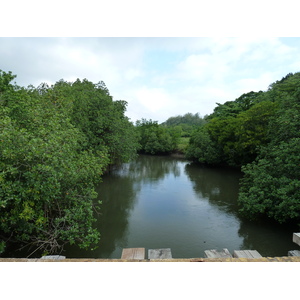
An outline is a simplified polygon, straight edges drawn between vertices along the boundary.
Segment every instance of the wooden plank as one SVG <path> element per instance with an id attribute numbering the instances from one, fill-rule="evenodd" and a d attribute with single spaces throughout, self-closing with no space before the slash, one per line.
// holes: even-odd
<path id="1" fill-rule="evenodd" d="M 300 251 L 298 250 L 290 250 L 292 251 L 288 251 L 288 256 L 300 256 Z"/>
<path id="2" fill-rule="evenodd" d="M 169 248 L 164 248 L 162 249 L 149 249 L 148 252 L 148 259 L 172 259 L 171 249 Z"/>
<path id="3" fill-rule="evenodd" d="M 299 245 L 300 247 L 300 233 L 293 233 L 293 242 Z"/>
<path id="4" fill-rule="evenodd" d="M 122 254 L 121 259 L 145 259 L 145 248 L 125 248 L 122 250 Z"/>
<path id="5" fill-rule="evenodd" d="M 66 256 L 54 255 L 47 255 L 49 256 L 45 256 L 41 257 L 41 259 L 45 259 L 58 260 L 66 259 Z"/>
<path id="6" fill-rule="evenodd" d="M 224 248 L 222 251 L 218 251 L 214 249 L 210 250 L 205 250 L 204 253 L 205 251 L 205 256 L 208 258 L 232 258 L 232 256 L 228 250 L 229 249 Z"/>
<path id="7" fill-rule="evenodd" d="M 240 258 L 260 258 L 262 257 L 258 251 L 254 250 L 234 250 L 233 255 L 233 257 Z"/>

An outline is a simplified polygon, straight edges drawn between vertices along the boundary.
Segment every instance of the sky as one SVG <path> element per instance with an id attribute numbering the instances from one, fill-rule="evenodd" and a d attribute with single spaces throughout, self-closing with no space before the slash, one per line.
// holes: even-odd
<path id="1" fill-rule="evenodd" d="M 134 122 L 143 118 L 164 123 L 169 117 L 193 113 L 198 113 L 201 117 L 212 113 L 217 104 L 235 100 L 245 92 L 267 90 L 269 85 L 290 73 L 294 73 L 300 71 L 300 45 L 297 4 L 297 0 L 286 0 L 284 7 L 281 1 L 272 1 L 271 7 L 268 1 L 260 0 L 252 0 L 251 5 L 239 0 L 212 0 L 208 1 L 196 0 L 174 1 L 162 0 L 141 1 L 129 0 L 125 1 L 117 0 L 103 1 L 87 0 L 83 3 L 69 0 L 52 0 L 51 4 L 44 2 L 38 5 L 32 0 L 22 1 L 16 0 L 3 3 L 0 21 L 0 70 L 18 75 L 14 81 L 20 86 L 39 85 L 43 83 L 53 84 L 61 79 L 72 82 L 78 79 L 86 79 L 95 83 L 104 82 L 114 100 L 124 100 L 128 103 L 126 115 Z"/>
<path id="2" fill-rule="evenodd" d="M 0 69 L 6 72 L 10 71 L 18 77 L 14 80 L 18 85 L 26 87 L 31 84 L 35 86 L 45 82 L 50 85 L 61 79 L 72 82 L 78 79 L 87 79 L 95 83 L 103 80 L 114 100 L 124 100 L 128 103 L 126 115 L 134 122 L 142 118 L 151 119 L 160 123 L 166 121 L 169 117 L 181 115 L 188 113 L 198 113 L 202 116 L 212 113 L 217 104 L 234 100 L 244 93 L 252 91 L 267 90 L 270 84 L 290 73 L 300 72 L 300 38 L 289 38 L 239 37 L 235 38 L 217 37 L 168 37 L 69 37 L 0 37 Z"/>

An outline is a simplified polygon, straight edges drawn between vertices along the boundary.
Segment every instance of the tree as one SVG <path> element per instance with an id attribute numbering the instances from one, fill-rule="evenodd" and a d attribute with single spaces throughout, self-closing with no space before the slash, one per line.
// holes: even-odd
<path id="1" fill-rule="evenodd" d="M 189 157 L 196 155 L 195 159 L 199 160 L 203 163 L 208 163 L 212 162 L 232 166 L 239 167 L 244 164 L 252 162 L 258 154 L 260 146 L 268 144 L 268 126 L 270 118 L 273 117 L 277 108 L 276 104 L 264 97 L 263 92 L 254 93 L 254 91 L 241 96 L 234 101 L 229 101 L 222 105 L 220 104 L 208 118 L 208 122 L 203 125 L 204 131 L 197 130 L 190 141 L 191 146 L 189 152 Z M 211 149 L 212 159 L 209 159 L 209 153 L 205 154 L 206 148 Z M 196 152 L 197 146 L 201 148 Z M 198 141 L 203 137 L 203 142 Z M 218 159 L 215 158 L 218 152 Z M 201 154 L 201 158 L 196 156 Z"/>
<path id="2" fill-rule="evenodd" d="M 260 102 L 260 99 L 263 94 L 263 92 L 262 91 L 256 92 L 251 91 L 251 92 L 243 94 L 238 98 L 233 101 L 228 101 L 223 104 L 217 103 L 218 106 L 215 108 L 213 113 L 212 114 L 208 116 L 208 119 L 216 118 L 217 117 L 224 118 L 237 116 L 240 112 L 245 111 L 251 108 L 255 103 Z"/>
<path id="3" fill-rule="evenodd" d="M 242 165 L 252 162 L 256 158 L 260 151 L 261 147 L 266 145 L 270 142 L 269 131 L 269 126 L 271 118 L 275 115 L 277 108 L 277 104 L 273 102 L 269 101 L 264 101 L 256 104 L 246 111 L 242 112 L 237 116 L 235 132 L 236 140 L 234 148 L 238 156 L 238 163 Z"/>
<path id="4" fill-rule="evenodd" d="M 300 173 L 299 169 L 300 161 L 299 157 L 300 145 L 300 138 L 293 138 L 287 142 L 283 142 L 276 146 L 267 146 L 256 161 L 241 168 L 245 174 L 241 182 L 241 187 L 239 195 L 239 203 L 241 206 L 240 212 L 251 219 L 256 219 L 260 217 L 267 216 L 281 223 L 293 221 L 300 221 Z"/>
<path id="5" fill-rule="evenodd" d="M 209 133 L 208 134 L 207 128 L 203 126 L 193 133 L 191 137 L 189 145 L 186 151 L 186 156 L 187 158 L 203 164 L 215 165 L 220 164 L 220 160 L 221 154 L 220 156 L 219 150 L 215 143 L 212 140 Z"/>
<path id="6" fill-rule="evenodd" d="M 202 126 L 205 122 L 205 120 L 199 116 L 199 112 L 193 115 L 192 113 L 188 113 L 182 116 L 171 117 L 166 121 L 161 124 L 163 126 L 169 128 L 177 127 L 180 126 L 182 131 L 181 136 L 184 137 L 190 137 L 192 133 L 198 126 Z"/>
<path id="7" fill-rule="evenodd" d="M 253 219 L 266 216 L 281 223 L 300 221 L 300 195 L 299 191 L 300 181 L 300 172 L 299 174 L 300 158 L 299 153 L 300 147 L 300 125 L 299 121 L 300 103 L 300 77 L 298 72 L 295 75 L 289 74 L 284 78 L 271 85 L 267 93 L 269 98 L 273 100 L 276 107 L 269 119 L 269 124 L 266 129 L 268 142 L 261 150 L 256 160 L 242 168 L 244 175 L 241 185 L 239 199 L 240 209 L 243 214 Z"/>
<path id="8" fill-rule="evenodd" d="M 114 101 L 103 81 L 95 84 L 85 79 L 81 82 L 78 78 L 74 83 L 70 84 L 61 81 L 56 84 L 53 89 L 54 94 L 60 93 L 63 99 L 69 98 L 72 99 L 73 107 L 70 115 L 72 124 L 76 127 L 80 129 L 86 138 L 85 149 L 90 149 L 93 151 L 105 151 L 109 156 L 110 164 L 114 164 L 118 163 L 127 162 L 135 156 L 138 144 L 134 126 L 125 115 L 127 105 L 126 101 Z"/>
<path id="9" fill-rule="evenodd" d="M 136 122 L 136 127 L 137 133 L 139 137 L 139 145 L 140 143 L 139 151 L 143 153 L 152 154 L 160 154 L 169 153 L 176 149 L 178 143 L 179 135 L 179 128 L 171 130 L 159 125 L 157 121 L 143 119 Z"/>
<path id="10" fill-rule="evenodd" d="M 13 75 L 12 72 L 9 71 L 8 73 L 4 71 L 0 70 L 0 97 L 1 95 L 1 94 L 9 90 L 12 90 L 13 88 L 13 84 L 12 86 L 11 82 L 15 77 L 16 79 L 16 75 Z"/>
<path id="11" fill-rule="evenodd" d="M 82 248 L 88 248 L 96 246 L 101 235 L 94 227 L 95 199 L 97 194 L 94 188 L 109 164 L 129 159 L 132 152 L 135 152 L 135 144 L 129 145 L 131 141 L 136 141 L 133 134 L 134 127 L 124 115 L 126 105 L 125 101 L 113 101 L 103 84 L 95 85 L 87 81 L 82 82 L 78 81 L 74 84 L 61 81 L 50 87 L 42 83 L 37 89 L 31 86 L 26 89 L 15 86 L 1 78 L 9 88 L 3 87 L 0 96 L 0 234 L 1 240 L 0 245 L 2 251 L 7 243 L 18 243 L 46 253 L 60 252 L 66 243 L 75 244 Z"/>
<path id="12" fill-rule="evenodd" d="M 300 151 L 300 73 L 290 74 L 272 84 L 266 92 L 250 93 L 244 94 L 234 101 L 229 101 L 216 107 L 213 114 L 207 117 L 207 122 L 192 135 L 187 153 L 188 157 L 198 162 L 210 164 L 222 164 L 241 167 L 244 174 L 241 184 L 239 196 L 240 211 L 245 216 L 253 219 L 265 216 L 282 223 L 291 221 L 300 222 L 300 195 L 299 191 L 300 183 L 299 179 Z"/>
<path id="13" fill-rule="evenodd" d="M 9 94 L 8 105 L 0 107 L 0 143 L 1 160 L 0 169 L 0 186 L 1 236 L 7 241 L 26 243 L 38 249 L 48 252 L 55 252 L 60 250 L 65 243 L 73 243 L 77 242 L 80 247 L 86 247 L 97 244 L 100 234 L 92 227 L 93 219 L 93 201 L 95 197 L 94 184 L 99 181 L 107 160 L 95 156 L 90 152 L 81 150 L 79 141 L 83 138 L 82 134 L 72 125 L 66 115 L 50 102 L 43 98 L 35 98 L 36 94 L 28 94 L 24 102 L 24 89 Z M 19 117 L 21 111 L 24 118 Z"/>

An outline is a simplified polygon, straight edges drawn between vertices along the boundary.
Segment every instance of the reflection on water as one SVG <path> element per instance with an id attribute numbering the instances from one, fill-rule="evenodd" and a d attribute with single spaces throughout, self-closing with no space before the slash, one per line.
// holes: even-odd
<path id="1" fill-rule="evenodd" d="M 234 238 L 241 241 L 240 249 L 253 249 L 258 251 L 264 256 L 285 256 L 289 250 L 297 248 L 292 241 L 292 233 L 299 230 L 293 226 L 282 226 L 270 221 L 259 221 L 251 222 L 240 217 L 238 213 L 238 206 L 237 202 L 239 185 L 239 180 L 242 174 L 234 170 L 217 168 L 208 168 L 202 167 L 192 164 L 186 164 L 186 173 L 193 184 L 193 188 L 200 198 L 207 198 L 210 204 L 225 213 L 223 217 L 228 216 L 231 220 L 235 219 L 234 235 L 238 234 L 238 239 Z M 231 245 L 227 245 L 228 249 L 238 250 L 237 248 L 233 249 Z"/>
<path id="2" fill-rule="evenodd" d="M 187 164 L 185 169 L 186 173 L 193 184 L 193 188 L 199 197 L 199 199 L 205 198 L 209 199 L 211 205 L 214 205 L 228 213 L 236 215 L 238 210 L 237 201 L 238 196 L 239 180 L 242 174 L 235 170 L 229 169 L 217 168 L 199 167 L 199 165 L 191 164 Z"/>
<path id="3" fill-rule="evenodd" d="M 134 207 L 139 189 L 134 183 L 130 176 L 121 176 L 125 174 L 124 170 L 129 166 L 125 166 L 125 168 L 120 169 L 120 174 L 113 172 L 111 174 L 104 176 L 103 181 L 97 188 L 98 198 L 102 202 L 100 211 L 94 216 L 98 219 L 96 225 L 102 235 L 97 249 L 90 251 L 86 251 L 79 249 L 76 247 L 68 247 L 65 254 L 69 258 L 87 257 L 96 258 L 108 258 L 117 249 L 125 248 L 127 244 L 129 213 Z M 117 251 L 118 256 L 116 257 L 120 258 L 121 252 Z"/>
<path id="4" fill-rule="evenodd" d="M 151 156 L 141 156 L 134 161 L 123 165 L 104 177 L 102 182 L 96 187 L 102 202 L 96 225 L 102 235 L 97 250 L 82 250 L 75 246 L 70 246 L 61 254 L 71 258 L 121 258 L 122 248 L 132 247 L 157 248 L 171 248 L 173 258 L 189 258 L 204 257 L 204 250 L 228 248 L 230 252 L 240 249 L 251 249 L 259 251 L 263 256 L 285 256 L 289 250 L 299 249 L 297 245 L 292 242 L 292 234 L 300 228 L 289 228 L 263 221 L 255 222 L 244 220 L 239 216 L 237 203 L 239 183 L 242 174 L 235 170 L 227 169 L 202 167 L 181 159 L 164 156 L 159 157 Z M 11 250 L 7 255 L 11 257 L 26 257 L 29 253 Z"/>
<path id="5" fill-rule="evenodd" d="M 133 179 L 137 182 L 145 183 L 162 181 L 167 175 L 171 174 L 175 177 L 179 177 L 181 173 L 180 172 L 179 161 L 170 157 L 161 157 L 141 155 L 137 160 L 129 164 L 125 164 L 121 170 L 117 171 L 118 174 L 129 177 Z"/>
<path id="6" fill-rule="evenodd" d="M 237 202 L 239 181 L 241 173 L 235 170 L 212 168 L 206 168 L 192 164 L 184 160 L 166 157 L 140 156 L 137 160 L 127 164 L 105 176 L 97 188 L 102 204 L 100 213 L 97 217 L 97 225 L 101 234 L 101 239 L 98 249 L 91 251 L 84 251 L 71 246 L 64 254 L 69 257 L 120 258 L 122 249 L 127 247 L 164 248 L 172 248 L 173 258 L 183 258 L 204 257 L 204 250 L 227 248 L 231 251 L 241 249 L 255 249 L 265 256 L 285 256 L 289 250 L 297 249 L 297 245 L 292 243 L 292 230 L 274 224 L 251 222 L 242 220 L 238 214 Z"/>
<path id="7" fill-rule="evenodd" d="M 300 229 L 293 225 L 289 226 L 281 226 L 272 222 L 261 222 L 250 222 L 246 220 L 243 220 L 240 225 L 239 234 L 243 239 L 242 249 L 255 249 L 264 256 L 287 256 L 287 252 L 290 250 L 298 250 L 299 246 L 292 242 L 292 238 L 293 232 L 298 232 Z"/>

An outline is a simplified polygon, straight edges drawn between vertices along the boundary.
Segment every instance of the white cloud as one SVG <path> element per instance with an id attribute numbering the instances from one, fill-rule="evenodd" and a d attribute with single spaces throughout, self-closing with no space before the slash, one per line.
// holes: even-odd
<path id="1" fill-rule="evenodd" d="M 164 90 L 160 88 L 151 88 L 143 87 L 136 90 L 135 94 L 137 101 L 147 108 L 151 113 L 155 113 L 171 105 L 172 103 L 172 97 Z"/>
<path id="2" fill-rule="evenodd" d="M 127 115 L 134 120 L 144 118 L 149 118 L 163 122 L 170 116 L 182 114 L 189 112 L 194 113 L 198 112 L 202 115 L 211 113 L 218 103 L 234 100 L 242 94 L 252 91 L 266 90 L 270 84 L 291 72 L 298 72 L 300 68 L 300 38 L 296 38 L 292 41 L 278 38 L 252 38 L 0 38 L 1 45 L 0 52 L 1 70 L 10 71 L 17 75 L 17 83 L 24 86 L 31 84 L 36 86 L 43 82 L 53 83 L 61 79 L 69 81 L 86 78 L 92 82 L 104 81 L 115 100 L 125 100 L 129 103 Z"/>
<path id="3" fill-rule="evenodd" d="M 229 63 L 221 56 L 210 54 L 192 54 L 185 58 L 186 59 L 178 64 L 178 75 L 181 80 L 188 80 L 192 81 L 197 84 L 202 85 L 208 82 L 213 82 L 211 81 L 218 82 L 223 81 L 228 74 L 230 70 Z"/>
<path id="4" fill-rule="evenodd" d="M 262 75 L 256 78 L 245 78 L 237 80 L 235 84 L 238 94 L 241 95 L 244 93 L 247 93 L 251 91 L 255 91 L 257 92 L 261 90 L 266 91 L 268 87 L 272 82 L 273 78 L 274 77 L 272 73 L 268 72 L 262 74 L 260 74 Z M 250 86 L 252 88 L 249 90 Z M 282 78 L 277 78 L 280 79 Z"/>

